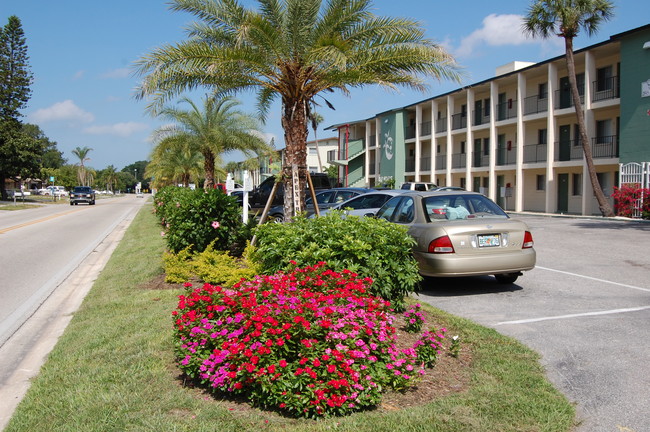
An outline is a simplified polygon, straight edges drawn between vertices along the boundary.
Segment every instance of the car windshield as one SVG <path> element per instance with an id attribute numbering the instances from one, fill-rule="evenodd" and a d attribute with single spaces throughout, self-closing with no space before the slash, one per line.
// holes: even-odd
<path id="1" fill-rule="evenodd" d="M 457 195 L 445 195 L 439 196 L 435 195 L 424 198 L 422 202 L 424 207 L 425 212 L 430 222 L 434 222 L 438 220 L 450 220 L 484 218 L 508 218 L 507 214 L 495 203 L 483 195 L 470 195 L 461 194 Z"/>
<path id="2" fill-rule="evenodd" d="M 91 191 L 90 187 L 75 187 L 74 190 L 74 192 L 89 192 Z"/>

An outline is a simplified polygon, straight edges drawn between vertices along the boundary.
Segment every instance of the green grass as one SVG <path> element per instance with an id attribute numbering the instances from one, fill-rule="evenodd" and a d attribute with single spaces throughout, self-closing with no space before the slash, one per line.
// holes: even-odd
<path id="1" fill-rule="evenodd" d="M 179 291 L 141 289 L 141 285 L 162 272 L 162 255 L 164 245 L 149 206 L 145 206 L 134 221 L 120 244 L 19 406 L 5 431 L 224 431 L 423 431 L 570 431 L 574 423 L 574 408 L 546 379 L 537 354 L 517 342 L 494 331 L 426 306 L 435 316 L 436 322 L 446 326 L 462 337 L 462 348 L 472 352 L 470 387 L 466 391 L 437 399 L 413 408 L 387 412 L 379 410 L 317 421 L 290 419 L 256 409 L 238 409 L 197 390 L 183 387 L 178 379 L 179 371 L 174 367 L 171 312 L 175 307 Z"/>

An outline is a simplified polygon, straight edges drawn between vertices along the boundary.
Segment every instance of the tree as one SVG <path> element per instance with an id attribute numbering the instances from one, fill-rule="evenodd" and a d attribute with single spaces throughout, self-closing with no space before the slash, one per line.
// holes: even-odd
<path id="1" fill-rule="evenodd" d="M 580 138 L 592 187 L 603 216 L 614 216 L 614 211 L 605 196 L 597 176 L 592 154 L 592 150 L 586 130 L 585 121 L 576 78 L 573 45 L 574 39 L 582 29 L 589 35 L 595 34 L 600 24 L 613 16 L 613 4 L 607 0 L 535 0 L 529 8 L 523 24 L 524 31 L 531 36 L 539 36 L 546 39 L 554 35 L 561 37 L 565 42 L 565 55 L 569 81 L 580 134 Z"/>
<path id="2" fill-rule="evenodd" d="M 26 40 L 19 17 L 10 16 L 6 25 L 0 31 L 0 192 L 3 200 L 7 198 L 4 185 L 6 178 L 19 176 L 24 173 L 38 171 L 34 166 L 34 157 L 40 160 L 38 145 L 31 139 L 21 133 L 20 110 L 25 108 L 31 95 L 30 85 L 34 79 L 29 69 Z"/>
<path id="3" fill-rule="evenodd" d="M 181 184 L 186 187 L 191 183 L 198 183 L 203 171 L 204 162 L 202 154 L 191 146 L 192 142 L 174 137 L 168 137 L 159 142 L 154 148 L 151 155 L 151 162 L 146 166 L 145 176 L 152 179 L 152 187 L 161 188 L 168 185 Z"/>
<path id="4" fill-rule="evenodd" d="M 82 186 L 86 186 L 87 176 L 85 165 L 85 161 L 86 162 L 90 160 L 87 156 L 90 151 L 92 151 L 92 148 L 86 147 L 76 147 L 72 152 L 79 160 L 79 164 L 78 177 L 79 181 Z"/>
<path id="5" fill-rule="evenodd" d="M 108 167 L 100 171 L 98 177 L 98 184 L 103 188 L 108 191 L 114 191 L 117 185 L 118 179 L 116 168 L 112 165 L 109 165 Z"/>
<path id="6" fill-rule="evenodd" d="M 138 98 L 153 97 L 148 109 L 155 111 L 168 100 L 187 90 L 206 85 L 217 93 L 232 94 L 244 91 L 256 91 L 260 118 L 265 119 L 273 101 L 281 100 L 281 124 L 285 132 L 286 160 L 283 170 L 285 215 L 290 219 L 296 212 L 304 209 L 304 187 L 306 180 L 306 144 L 311 105 L 325 93 L 339 90 L 348 95 L 350 88 L 376 84 L 393 89 L 400 86 L 421 90 L 427 89 L 425 78 L 458 78 L 457 68 L 452 57 L 439 46 L 424 37 L 424 31 L 418 22 L 410 19 L 379 17 L 371 13 L 371 0 L 258 0 L 260 10 L 247 9 L 237 0 L 172 0 L 172 10 L 189 12 L 199 19 L 190 29 L 188 39 L 177 44 L 160 47 L 138 61 L 136 67 L 143 80 L 138 90 Z M 294 181 L 293 173 L 297 173 L 298 181 Z"/>
<path id="7" fill-rule="evenodd" d="M 190 109 L 186 110 L 173 107 L 165 107 L 158 115 L 167 120 L 175 123 L 163 127 L 154 132 L 157 138 L 172 138 L 185 141 L 203 155 L 205 180 L 204 185 L 205 190 L 211 188 L 215 185 L 215 172 L 217 168 L 217 162 L 223 155 L 233 151 L 240 151 L 247 155 L 264 151 L 268 148 L 261 137 L 258 125 L 254 118 L 236 109 L 240 103 L 236 100 L 229 97 L 215 98 L 206 96 L 201 107 L 185 96 L 179 102 L 189 105 Z"/>
<path id="8" fill-rule="evenodd" d="M 322 116 L 318 113 L 312 110 L 310 114 L 310 120 L 313 132 L 314 132 L 315 145 L 317 156 L 319 168 L 319 172 L 323 172 L 322 162 L 321 159 L 317 134 L 317 129 L 319 124 L 324 120 Z"/>

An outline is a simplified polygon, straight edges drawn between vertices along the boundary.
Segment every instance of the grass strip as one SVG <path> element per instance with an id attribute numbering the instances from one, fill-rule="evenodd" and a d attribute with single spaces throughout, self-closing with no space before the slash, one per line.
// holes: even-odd
<path id="1" fill-rule="evenodd" d="M 316 421 L 291 419 L 257 409 L 238 409 L 236 404 L 226 403 L 198 390 L 183 386 L 174 365 L 171 314 L 181 291 L 142 289 L 142 285 L 161 273 L 164 243 L 149 206 L 145 206 L 139 213 L 39 374 L 5 430 L 9 432 L 42 430 L 63 431 L 261 431 L 453 431 L 536 431 L 570 431 L 574 424 L 575 409 L 546 379 L 537 354 L 511 338 L 505 337 L 494 331 L 423 304 L 438 322 L 462 337 L 462 348 L 472 351 L 471 384 L 466 391 L 439 398 L 416 407 L 392 411 L 378 410 L 359 413 L 343 418 L 333 418 Z"/>

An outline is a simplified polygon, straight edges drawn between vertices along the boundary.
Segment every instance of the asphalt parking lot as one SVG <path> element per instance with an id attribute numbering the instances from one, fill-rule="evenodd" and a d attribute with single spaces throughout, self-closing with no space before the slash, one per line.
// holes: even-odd
<path id="1" fill-rule="evenodd" d="M 650 374 L 647 369 L 650 362 L 650 254 L 650 222 L 610 220 L 599 218 L 570 218 L 516 215 L 532 228 L 537 254 L 537 268 L 522 275 L 514 285 L 499 285 L 490 277 L 436 279 L 426 284 L 419 300 L 492 328 L 517 339 L 540 353 L 549 378 L 577 407 L 580 432 L 639 432 L 650 431 Z"/>

